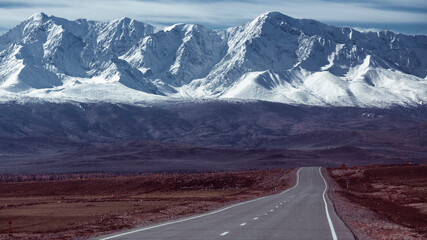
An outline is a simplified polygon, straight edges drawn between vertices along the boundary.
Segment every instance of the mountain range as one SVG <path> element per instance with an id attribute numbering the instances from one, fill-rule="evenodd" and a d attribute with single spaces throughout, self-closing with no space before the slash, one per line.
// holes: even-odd
<path id="1" fill-rule="evenodd" d="M 226 29 L 214 30 L 195 24 L 177 24 L 162 29 L 127 18 L 104 22 L 81 19 L 73 21 L 40 13 L 34 15 L 0 37 L 0 101 L 103 102 L 134 104 L 173 101 L 195 101 L 216 99 L 239 100 L 260 100 L 294 105 L 374 107 L 387 108 L 395 105 L 416 107 L 427 103 L 427 35 L 410 36 L 388 31 L 372 32 L 362 32 L 346 27 L 336 27 L 313 20 L 297 19 L 275 12 L 268 12 L 243 25 Z"/>
<path id="2" fill-rule="evenodd" d="M 276 12 L 268 12 L 241 26 L 217 30 L 194 24 L 178 24 L 162 29 L 127 18 L 104 22 L 81 19 L 72 21 L 40 13 L 34 15 L 0 37 L 0 173 L 16 172 L 157 171 L 194 171 L 313 166 L 338 166 L 343 162 L 350 165 L 377 163 L 424 163 L 427 155 L 427 35 L 409 36 L 388 31 L 374 32 L 361 32 L 351 28 L 330 26 L 313 20 L 295 19 Z"/>
<path id="3" fill-rule="evenodd" d="M 122 172 L 137 171 L 173 171 L 230 170 L 264 168 L 289 168 L 301 166 L 338 166 L 343 162 L 349 165 L 380 163 L 390 164 L 407 162 L 424 163 L 427 158 L 427 107 L 421 106 L 415 108 L 395 107 L 389 109 L 346 107 L 297 106 L 263 101 L 251 102 L 230 102 L 217 100 L 204 102 L 171 102 L 161 105 L 143 106 L 131 104 L 95 103 L 56 103 L 46 102 L 24 103 L 11 102 L 6 104 L 0 104 L 0 174 L 6 172 L 77 172 L 118 171 Z"/>

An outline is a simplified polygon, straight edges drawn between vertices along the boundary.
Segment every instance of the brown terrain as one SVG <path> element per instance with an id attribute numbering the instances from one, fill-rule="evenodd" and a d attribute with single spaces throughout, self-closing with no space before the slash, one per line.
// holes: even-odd
<path id="1" fill-rule="evenodd" d="M 427 158 L 427 104 L 414 108 L 393 107 L 388 109 L 345 107 L 328 107 L 298 106 L 269 102 L 256 101 L 252 102 L 205 101 L 168 103 L 150 106 L 101 103 L 10 103 L 0 104 L 0 173 L 33 173 L 114 172 L 219 171 L 240 171 L 256 169 L 289 168 L 308 166 L 338 167 L 343 160 L 347 165 L 390 164 L 406 162 L 424 163 Z"/>
<path id="2" fill-rule="evenodd" d="M 337 181 L 331 181 L 330 196 L 334 203 L 337 213 L 353 232 L 357 239 L 427 239 L 427 165 L 414 165 L 406 164 L 404 165 L 386 165 L 384 166 L 376 165 L 361 167 L 347 167 L 343 166 L 339 168 L 329 169 L 330 176 Z"/>
<path id="3" fill-rule="evenodd" d="M 204 212 L 235 202 L 275 193 L 290 187 L 295 184 L 295 171 L 289 170 L 257 170 L 259 171 L 185 174 L 148 174 L 137 176 L 120 176 L 112 177 L 108 175 L 96 174 L 35 175 L 3 175 L 0 182 L 0 239 L 83 239 L 133 227 L 152 224 L 158 222 Z M 8 223 L 12 220 L 12 238 L 7 237 Z"/>

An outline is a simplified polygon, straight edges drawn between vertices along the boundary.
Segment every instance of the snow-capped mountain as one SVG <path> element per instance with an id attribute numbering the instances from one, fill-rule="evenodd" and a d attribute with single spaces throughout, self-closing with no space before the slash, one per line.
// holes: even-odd
<path id="1" fill-rule="evenodd" d="M 244 25 L 222 30 L 212 30 L 201 25 L 187 24 L 178 24 L 162 29 L 127 18 L 106 22 L 98 22 L 81 19 L 73 21 L 43 14 L 36 14 L 0 37 L 0 95 L 4 101 L 27 98 L 60 101 L 101 101 L 133 103 L 143 101 L 178 99 L 209 99 L 214 98 L 253 99 L 295 104 L 327 106 L 367 106 L 386 107 L 392 105 L 418 105 L 427 103 L 427 35 L 410 36 L 387 31 L 377 32 L 360 32 L 350 28 L 330 26 L 313 20 L 295 19 L 276 12 L 269 12 Z"/>

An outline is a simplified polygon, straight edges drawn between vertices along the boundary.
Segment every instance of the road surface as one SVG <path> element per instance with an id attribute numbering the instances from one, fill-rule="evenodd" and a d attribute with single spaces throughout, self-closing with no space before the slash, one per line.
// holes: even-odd
<path id="1" fill-rule="evenodd" d="M 276 195 L 260 198 L 237 204 L 204 214 L 152 226 L 127 231 L 97 238 L 102 240 L 113 239 L 121 240 L 126 239 L 161 240 L 169 239 L 184 240 L 205 240 L 219 239 L 224 240 L 228 239 L 232 240 L 297 239 L 354 239 L 352 234 L 335 213 L 332 205 L 326 194 L 326 182 L 321 174 L 320 167 L 300 168 L 297 174 L 297 181 L 294 187 Z"/>

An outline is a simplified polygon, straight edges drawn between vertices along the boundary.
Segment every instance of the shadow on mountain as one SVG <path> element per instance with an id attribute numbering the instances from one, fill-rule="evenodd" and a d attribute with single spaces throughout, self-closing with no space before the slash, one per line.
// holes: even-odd
<path id="1" fill-rule="evenodd" d="M 171 171 L 226 170 L 317 165 L 328 166 L 336 166 L 344 162 L 350 165 L 376 163 L 401 163 L 405 161 L 424 162 L 427 157 L 427 111 L 426 107 L 412 108 L 397 107 L 390 109 L 334 108 L 295 106 L 266 102 L 235 102 L 213 101 L 202 103 L 176 103 L 146 107 L 114 104 L 62 104 L 48 103 L 14 104 L 0 104 L 0 172 L 68 172 L 91 171 Z"/>

